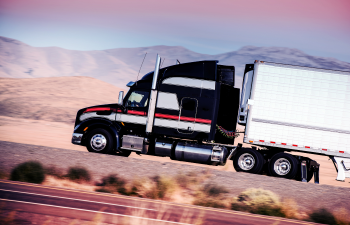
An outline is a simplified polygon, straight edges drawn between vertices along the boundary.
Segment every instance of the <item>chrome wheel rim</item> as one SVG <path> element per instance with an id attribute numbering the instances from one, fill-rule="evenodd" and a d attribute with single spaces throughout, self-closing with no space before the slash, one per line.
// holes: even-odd
<path id="1" fill-rule="evenodd" d="M 274 170 L 277 174 L 282 176 L 286 175 L 290 172 L 291 168 L 291 164 L 290 161 L 284 158 L 281 158 L 277 160 L 274 164 Z"/>
<path id="2" fill-rule="evenodd" d="M 250 154 L 249 153 L 245 153 L 241 155 L 238 159 L 238 163 L 239 167 L 243 170 L 251 170 L 254 166 L 255 165 L 255 161 L 254 157 Z"/>
<path id="3" fill-rule="evenodd" d="M 96 151 L 101 151 L 106 147 L 107 141 L 105 137 L 101 134 L 95 134 L 91 139 L 90 144 L 92 148 Z"/>

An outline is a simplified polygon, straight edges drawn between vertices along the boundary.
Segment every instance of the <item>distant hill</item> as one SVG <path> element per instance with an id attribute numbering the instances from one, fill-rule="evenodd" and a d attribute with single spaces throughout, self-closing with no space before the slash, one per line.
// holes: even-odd
<path id="1" fill-rule="evenodd" d="M 69 50 L 56 47 L 33 47 L 16 40 L 0 36 L 0 77 L 11 78 L 29 78 L 50 77 L 73 76 L 84 76 L 93 77 L 109 83 L 121 88 L 125 88 L 125 84 L 129 81 L 136 80 L 141 63 L 146 52 L 148 53 L 140 73 L 139 78 L 150 71 L 154 70 L 154 66 L 156 54 L 160 54 L 163 59 L 163 67 L 175 64 L 177 58 L 182 63 L 203 60 L 219 60 L 220 64 L 233 65 L 236 67 L 236 87 L 240 86 L 245 64 L 252 63 L 257 59 L 267 61 L 306 66 L 329 69 L 350 71 L 350 63 L 345 62 L 332 58 L 319 57 L 306 54 L 298 49 L 294 49 L 278 47 L 262 47 L 246 46 L 238 50 L 216 55 L 200 54 L 179 46 L 158 46 L 134 48 L 123 48 L 94 51 L 83 51 Z"/>

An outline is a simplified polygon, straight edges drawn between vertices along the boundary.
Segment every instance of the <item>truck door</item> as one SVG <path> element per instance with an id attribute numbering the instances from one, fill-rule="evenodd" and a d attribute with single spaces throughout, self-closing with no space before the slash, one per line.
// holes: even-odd
<path id="1" fill-rule="evenodd" d="M 118 114 L 116 120 L 130 125 L 133 126 L 142 126 L 146 125 L 148 106 L 149 95 L 149 91 L 145 90 L 134 90 L 129 94 L 131 95 L 126 96 L 125 106 L 127 110 L 125 114 Z M 142 131 L 145 127 L 139 127 Z"/>
<path id="2" fill-rule="evenodd" d="M 179 133 L 188 134 L 192 134 L 194 130 L 197 112 L 198 102 L 198 100 L 194 98 L 184 97 L 181 101 L 178 123 L 178 127 L 177 129 Z"/>

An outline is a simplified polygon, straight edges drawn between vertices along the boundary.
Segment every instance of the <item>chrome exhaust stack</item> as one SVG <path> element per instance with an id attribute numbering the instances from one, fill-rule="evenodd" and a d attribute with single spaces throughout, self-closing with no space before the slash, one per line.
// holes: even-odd
<path id="1" fill-rule="evenodd" d="M 161 59 L 159 55 L 157 53 L 157 56 L 154 73 L 151 90 L 151 94 L 149 103 L 149 107 L 147 116 L 146 129 L 146 133 L 151 133 L 152 131 L 154 120 L 155 109 L 157 100 L 157 96 L 158 92 L 156 89 L 156 87 L 159 71 Z"/>

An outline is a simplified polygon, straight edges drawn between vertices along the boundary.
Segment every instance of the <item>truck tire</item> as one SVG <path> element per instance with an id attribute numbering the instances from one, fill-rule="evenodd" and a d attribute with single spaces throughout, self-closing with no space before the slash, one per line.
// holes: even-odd
<path id="1" fill-rule="evenodd" d="M 114 141 L 112 136 L 107 130 L 100 128 L 98 128 L 93 130 L 88 134 L 87 141 L 86 145 L 89 152 L 101 153 L 106 154 L 113 154 L 114 144 L 115 146 Z"/>
<path id="2" fill-rule="evenodd" d="M 290 179 L 294 179 L 296 176 L 298 172 L 299 164 L 298 160 L 293 156 L 291 154 L 285 153 L 281 152 L 283 153 L 278 153 L 272 157 L 268 165 L 269 174 L 276 177 L 280 177 Z"/>
<path id="3" fill-rule="evenodd" d="M 249 148 L 242 148 L 236 155 L 233 161 L 233 165 L 236 171 L 238 172 L 242 171 L 243 172 L 253 173 L 256 174 L 260 174 L 262 171 L 264 163 L 264 159 L 260 152 L 256 150 Z"/>

